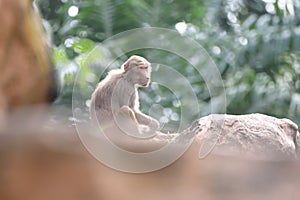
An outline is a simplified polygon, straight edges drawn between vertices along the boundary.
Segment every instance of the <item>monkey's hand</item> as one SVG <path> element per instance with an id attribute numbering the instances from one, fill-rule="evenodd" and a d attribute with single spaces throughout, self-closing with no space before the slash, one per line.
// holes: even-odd
<path id="1" fill-rule="evenodd" d="M 149 126 L 139 124 L 138 127 L 139 132 L 142 134 L 148 134 L 146 133 L 150 132 L 150 130 L 151 130 Z"/>
<path id="2" fill-rule="evenodd" d="M 156 131 L 151 130 L 151 128 L 149 126 L 140 124 L 138 126 L 138 130 L 141 135 L 141 138 L 146 139 L 150 139 L 156 136 L 156 134 L 157 136 Z"/>
<path id="3" fill-rule="evenodd" d="M 152 131 L 156 131 L 160 129 L 160 125 L 158 121 L 155 119 L 151 117 L 140 112 L 135 111 L 135 115 L 138 122 L 140 124 L 148 126 Z"/>
<path id="4" fill-rule="evenodd" d="M 155 119 L 151 118 L 150 121 L 149 126 L 151 130 L 155 131 L 160 129 L 160 123 Z"/>

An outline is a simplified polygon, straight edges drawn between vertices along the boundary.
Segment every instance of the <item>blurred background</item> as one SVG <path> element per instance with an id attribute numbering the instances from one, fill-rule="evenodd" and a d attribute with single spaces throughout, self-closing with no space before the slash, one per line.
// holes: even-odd
<path id="1" fill-rule="evenodd" d="M 96 84 L 106 73 L 101 76 L 99 72 L 105 68 L 98 60 L 106 55 L 105 49 L 95 54 L 91 53 L 94 47 L 114 35 L 130 29 L 142 27 L 162 27 L 174 30 L 181 34 L 192 38 L 205 48 L 216 64 L 221 74 L 226 91 L 226 113 L 231 114 L 242 114 L 258 112 L 278 117 L 288 118 L 300 125 L 300 6 L 300 0 L 192 0 L 186 1 L 172 0 L 42 0 L 37 0 L 36 3 L 42 14 L 44 27 L 48 33 L 51 46 L 53 59 L 62 85 L 59 98 L 54 102 L 53 107 L 65 106 L 71 108 L 73 87 L 76 76 L 80 79 L 80 92 L 81 100 L 76 104 L 84 104 L 83 108 L 87 114 L 90 95 L 94 89 Z M 128 53 L 111 67 L 118 67 L 130 54 L 138 54 L 146 57 L 155 57 L 155 62 L 171 66 L 188 80 L 197 96 L 200 109 L 200 113 L 191 113 L 190 119 L 193 120 L 211 113 L 211 97 L 204 80 L 187 61 L 171 53 L 153 49 L 144 49 Z M 181 103 L 174 94 L 167 88 L 153 83 L 150 88 L 140 89 L 140 96 L 141 110 L 146 113 L 152 108 L 151 114 L 164 125 L 164 131 L 174 131 L 178 126 L 181 114 Z M 185 95 L 186 90 L 181 89 L 181 96 Z M 157 108 L 150 107 L 154 104 L 162 105 Z M 69 117 L 70 121 L 79 120 Z"/>

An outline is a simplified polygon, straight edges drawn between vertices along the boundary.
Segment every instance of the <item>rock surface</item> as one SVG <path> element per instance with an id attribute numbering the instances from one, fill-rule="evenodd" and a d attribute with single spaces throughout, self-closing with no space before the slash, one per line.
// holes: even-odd
<path id="1" fill-rule="evenodd" d="M 300 163 L 293 160 L 268 161 L 239 158 L 232 156 L 224 156 L 228 146 L 234 145 L 237 152 L 244 153 L 249 148 L 254 152 L 269 149 L 268 144 L 285 155 L 294 157 L 295 153 L 294 137 L 300 137 L 293 122 L 256 114 L 247 116 L 226 116 L 225 120 L 221 120 L 218 116 L 208 116 L 197 121 L 185 132 L 192 136 L 197 133 L 197 138 L 183 155 L 173 164 L 162 169 L 149 173 L 134 174 L 121 172 L 108 167 L 91 156 L 80 141 L 75 128 L 40 126 L 36 124 L 44 124 L 32 118 L 24 119 L 19 123 L 15 118 L 8 128 L 0 131 L 0 199 L 11 200 L 81 200 L 85 199 L 92 200 L 116 200 L 120 199 L 129 200 L 150 200 L 154 199 L 161 200 L 177 200 L 186 199 L 190 200 L 209 199 L 232 200 L 261 200 L 299 199 L 300 193 L 299 189 L 300 181 Z M 199 159 L 199 150 L 205 151 L 210 141 L 217 141 L 212 151 L 220 150 L 223 154 L 211 153 L 203 159 Z M 214 140 L 214 133 L 219 132 L 218 140 Z"/>
<path id="2" fill-rule="evenodd" d="M 267 160 L 290 159 L 296 158 L 300 142 L 298 129 L 297 125 L 290 120 L 286 119 L 281 119 L 261 114 L 237 115 L 218 115 L 214 114 L 198 119 L 188 130 L 197 134 L 197 139 L 201 146 L 200 152 L 199 156 L 202 158 L 209 154 L 209 153 L 244 157 Z"/>

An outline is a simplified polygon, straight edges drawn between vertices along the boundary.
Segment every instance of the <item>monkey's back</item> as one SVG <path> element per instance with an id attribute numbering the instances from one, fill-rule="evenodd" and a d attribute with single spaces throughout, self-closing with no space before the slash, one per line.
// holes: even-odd
<path id="1" fill-rule="evenodd" d="M 120 75 L 114 74 L 113 75 L 109 74 L 108 76 L 99 83 L 92 95 L 91 100 L 90 111 L 92 119 L 95 120 L 95 118 L 97 118 L 99 122 L 110 122 L 113 118 L 112 101 L 111 101 L 114 90 L 119 79 L 121 78 Z"/>

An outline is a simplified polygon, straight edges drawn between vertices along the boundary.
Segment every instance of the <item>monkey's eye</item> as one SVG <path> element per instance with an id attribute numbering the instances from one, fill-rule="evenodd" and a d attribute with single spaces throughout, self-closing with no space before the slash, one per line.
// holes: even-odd
<path id="1" fill-rule="evenodd" d="M 148 66 L 140 66 L 142 67 L 138 67 L 141 69 L 148 69 Z"/>

